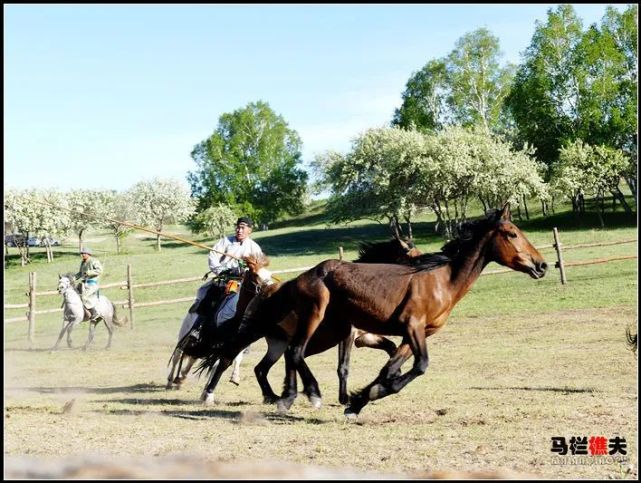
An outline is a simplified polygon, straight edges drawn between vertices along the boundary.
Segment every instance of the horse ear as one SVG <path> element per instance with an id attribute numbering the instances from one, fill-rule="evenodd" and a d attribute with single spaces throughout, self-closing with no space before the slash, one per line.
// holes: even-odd
<path id="1" fill-rule="evenodd" d="M 506 202 L 502 209 L 500 213 L 500 220 L 503 221 L 511 221 L 510 202 Z"/>

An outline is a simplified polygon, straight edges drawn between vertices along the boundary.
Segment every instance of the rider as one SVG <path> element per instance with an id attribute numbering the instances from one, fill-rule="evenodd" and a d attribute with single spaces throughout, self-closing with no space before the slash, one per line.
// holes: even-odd
<path id="1" fill-rule="evenodd" d="M 98 300 L 99 278 L 103 270 L 102 264 L 97 258 L 93 258 L 91 249 L 87 247 L 83 247 L 80 251 L 82 259 L 79 271 L 75 276 L 76 282 L 80 281 L 83 283 L 81 297 L 83 302 L 83 306 L 90 312 L 90 322 L 96 322 L 100 316 L 96 308 Z"/>
<path id="2" fill-rule="evenodd" d="M 253 226 L 252 220 L 246 216 L 241 216 L 236 223 L 235 234 L 220 239 L 214 246 L 208 257 L 208 263 L 210 270 L 216 278 L 209 281 L 199 288 L 194 305 L 190 311 L 201 301 L 213 283 L 227 283 L 221 275 L 227 274 L 232 277 L 240 277 L 244 269 L 241 264 L 241 259 L 251 255 L 258 256 L 262 254 L 260 246 L 250 238 Z M 235 314 L 238 292 L 232 284 L 230 292 L 226 295 L 217 311 L 216 320 L 220 321 L 229 319 Z M 195 313 L 192 318 L 195 320 Z"/>

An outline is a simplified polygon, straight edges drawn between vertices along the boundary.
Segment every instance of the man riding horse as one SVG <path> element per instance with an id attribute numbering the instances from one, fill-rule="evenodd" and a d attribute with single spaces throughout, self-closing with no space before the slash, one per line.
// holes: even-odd
<path id="1" fill-rule="evenodd" d="M 100 317 L 96 307 L 99 295 L 99 277 L 103 270 L 102 264 L 97 258 L 93 258 L 91 249 L 87 247 L 83 247 L 80 251 L 82 261 L 78 272 L 75 277 L 75 282 L 82 282 L 82 287 L 81 296 L 84 308 L 89 312 L 91 322 L 96 323 Z"/>
<path id="2" fill-rule="evenodd" d="M 197 315 L 199 305 L 204 302 L 212 303 L 216 306 L 215 324 L 227 320 L 234 316 L 238 299 L 238 283 L 237 279 L 241 277 L 244 270 L 240 261 L 243 257 L 252 255 L 257 257 L 264 254 L 258 244 L 250 238 L 254 222 L 248 217 L 244 216 L 238 219 L 236 223 L 235 234 L 222 238 L 213 246 L 208 258 L 209 271 L 215 276 L 199 288 L 195 301 L 186 317 L 191 318 L 191 324 L 198 324 L 200 320 Z M 201 327 L 195 326 L 192 332 L 192 336 L 199 337 Z"/>

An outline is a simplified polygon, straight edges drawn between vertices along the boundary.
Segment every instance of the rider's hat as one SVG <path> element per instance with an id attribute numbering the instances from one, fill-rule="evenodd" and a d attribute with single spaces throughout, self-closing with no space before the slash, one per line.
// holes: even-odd
<path id="1" fill-rule="evenodd" d="M 246 216 L 239 217 L 236 223 L 237 226 L 241 224 L 242 223 L 246 224 L 249 227 L 253 227 L 253 223 L 251 219 L 250 218 Z"/>
<path id="2" fill-rule="evenodd" d="M 80 254 L 85 254 L 92 255 L 92 253 L 91 249 L 87 247 L 82 247 L 80 251 Z"/>

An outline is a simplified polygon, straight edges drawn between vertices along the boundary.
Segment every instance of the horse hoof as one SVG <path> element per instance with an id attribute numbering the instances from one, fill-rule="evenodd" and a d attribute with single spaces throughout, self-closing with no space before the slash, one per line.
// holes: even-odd
<path id="1" fill-rule="evenodd" d="M 309 400 L 311 404 L 314 409 L 320 409 L 322 405 L 322 400 L 320 397 L 316 396 L 311 396 L 309 399 Z"/>
<path id="2" fill-rule="evenodd" d="M 278 399 L 277 403 L 276 401 L 277 407 L 277 411 L 281 414 L 286 414 L 291 406 L 291 402 L 289 405 L 284 399 Z"/>
<path id="3" fill-rule="evenodd" d="M 173 386 L 174 385 L 170 382 L 168 382 L 165 387 L 166 390 L 171 390 Z"/>
<path id="4" fill-rule="evenodd" d="M 349 422 L 355 422 L 358 418 L 358 413 L 355 412 L 349 408 L 346 408 L 344 412 L 345 419 Z"/>
<path id="5" fill-rule="evenodd" d="M 273 404 L 277 402 L 278 400 L 278 396 L 264 396 L 263 401 L 264 404 Z"/>
<path id="6" fill-rule="evenodd" d="M 82 351 L 87 351 L 88 346 L 87 348 L 87 346 L 83 346 L 82 349 Z"/>
<path id="7" fill-rule="evenodd" d="M 214 403 L 214 394 L 212 393 L 207 393 L 205 390 L 201 395 L 201 399 L 203 402 L 205 406 L 212 406 Z"/>

